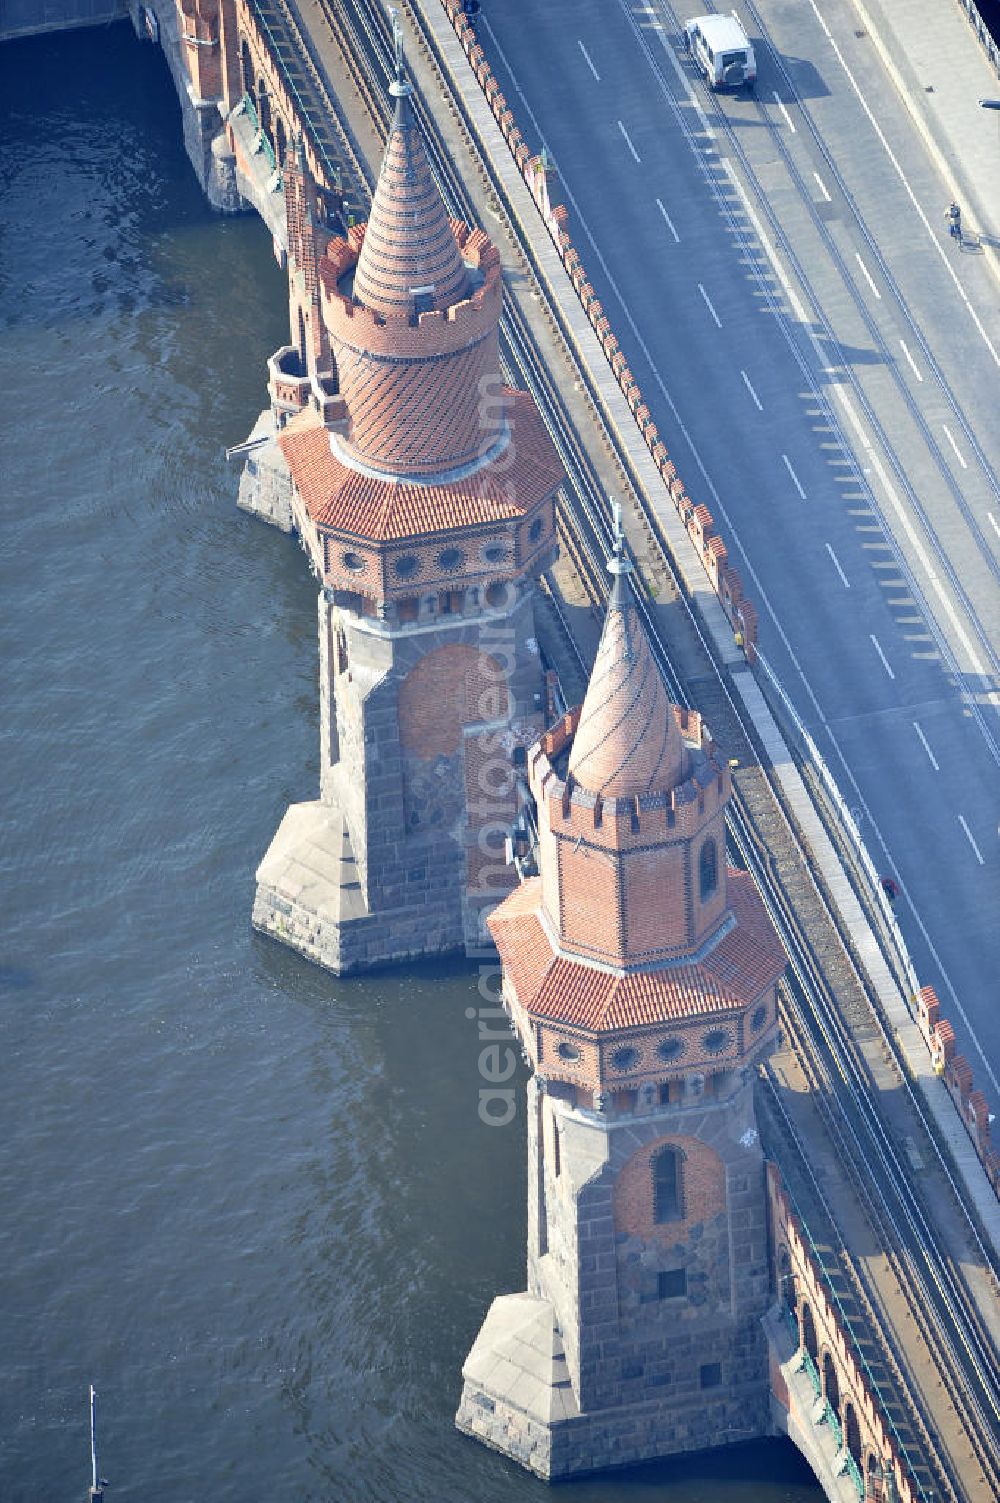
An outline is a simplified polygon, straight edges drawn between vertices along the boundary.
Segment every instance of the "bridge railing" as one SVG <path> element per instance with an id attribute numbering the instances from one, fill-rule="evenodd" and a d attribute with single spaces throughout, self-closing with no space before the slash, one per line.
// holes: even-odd
<path id="1" fill-rule="evenodd" d="M 1000 77 L 1000 50 L 984 20 L 974 0 L 956 0 L 965 13 L 970 25 L 975 33 L 998 77 Z"/>
<path id="2" fill-rule="evenodd" d="M 245 92 L 236 110 L 241 109 L 247 116 L 251 123 L 257 139 L 257 149 L 263 151 L 272 171 L 276 170 L 277 163 L 274 149 L 266 133 L 261 125 L 253 99 L 249 92 Z"/>
<path id="3" fill-rule="evenodd" d="M 893 1419 L 892 1396 L 885 1393 L 864 1354 L 864 1340 L 871 1335 L 868 1330 L 856 1330 L 854 1322 L 826 1269 L 808 1223 L 789 1188 L 783 1183 L 778 1166 L 771 1161 L 768 1165 L 768 1178 L 775 1224 L 784 1227 L 799 1293 L 817 1311 L 817 1298 L 825 1304 L 824 1320 L 829 1320 L 845 1347 L 861 1393 L 867 1401 L 867 1406 L 877 1417 L 886 1442 L 883 1455 L 890 1444 L 904 1469 L 899 1495 L 900 1503 L 918 1499 L 923 1503 L 932 1503 L 931 1496 L 924 1491 L 917 1480 L 920 1471 Z M 814 1360 L 802 1344 L 802 1363 L 818 1399 L 822 1394 L 822 1382 Z M 843 1430 L 827 1399 L 821 1422 L 827 1422 L 832 1414 L 839 1447 L 843 1445 Z"/>
<path id="4" fill-rule="evenodd" d="M 342 166 L 333 160 L 323 144 L 321 131 L 315 117 L 315 111 L 285 64 L 282 54 L 279 38 L 272 27 L 262 5 L 256 0 L 245 0 L 246 5 L 261 36 L 266 41 L 269 55 L 290 99 L 294 101 L 297 116 L 307 131 L 312 148 L 323 168 L 326 180 L 322 185 L 329 191 L 342 192 Z"/>

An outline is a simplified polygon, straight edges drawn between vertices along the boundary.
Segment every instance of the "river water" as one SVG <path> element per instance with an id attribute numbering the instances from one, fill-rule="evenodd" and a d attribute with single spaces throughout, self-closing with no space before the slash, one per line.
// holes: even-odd
<path id="1" fill-rule="evenodd" d="M 373 1503 L 543 1503 L 546 1487 L 453 1431 L 461 1364 L 494 1292 L 522 1287 L 525 1228 L 524 1106 L 503 1130 L 478 1120 L 477 972 L 458 962 L 339 982 L 250 932 L 254 869 L 289 800 L 314 797 L 318 778 L 314 586 L 296 544 L 235 509 L 236 472 L 221 451 L 245 435 L 265 397 L 264 359 L 286 336 L 284 285 L 256 219 L 222 220 L 206 209 L 182 149 L 178 108 L 162 57 L 122 25 L 0 47 L 0 193 L 0 388 L 3 392 L 1 597 L 3 934 L 0 940 L 0 1490 L 6 1503 L 55 1503 L 84 1496 L 89 1480 L 87 1384 L 99 1390 L 99 1456 L 114 1500 L 330 1500 Z M 804 1503 L 820 1494 L 790 1445 L 775 1442 L 563 1487 L 564 1502 Z"/>

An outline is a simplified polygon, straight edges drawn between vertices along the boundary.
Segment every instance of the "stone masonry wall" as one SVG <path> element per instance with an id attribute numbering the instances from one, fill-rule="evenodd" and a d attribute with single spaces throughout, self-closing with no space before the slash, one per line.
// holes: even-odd
<path id="1" fill-rule="evenodd" d="M 593 1169 L 597 1148 L 569 1129 L 573 1118 L 556 1104 L 556 1127 L 561 1126 L 558 1178 L 546 1158 L 546 1214 L 549 1253 L 537 1265 L 538 1288 L 557 1310 L 576 1390 L 583 1410 L 610 1408 L 648 1398 L 651 1387 L 663 1390 L 663 1403 L 678 1410 L 678 1440 L 707 1445 L 728 1424 L 766 1434 L 767 1364 L 759 1322 L 768 1304 L 767 1208 L 762 1154 L 753 1127 L 751 1088 L 748 1082 L 725 1102 L 666 1109 L 650 1118 L 611 1123 L 596 1132 L 607 1137 L 606 1162 L 581 1183 L 580 1175 Z M 685 1220 L 659 1226 L 653 1225 L 650 1155 L 666 1141 L 685 1151 Z M 687 1290 L 681 1297 L 654 1298 L 658 1274 L 680 1269 L 687 1274 Z M 704 1389 L 700 1368 L 720 1364 Z M 571 1311 L 579 1310 L 578 1353 Z M 582 1146 L 586 1157 L 578 1166 L 573 1159 Z"/>
<path id="2" fill-rule="evenodd" d="M 422 903 L 429 886 L 449 895 L 452 911 L 442 934 L 443 948 L 479 942 L 479 904 L 492 906 L 508 887 L 492 885 L 495 872 L 480 859 L 484 843 L 497 870 L 503 866 L 494 836 L 509 827 L 513 814 L 509 770 L 513 741 L 530 739 L 538 730 L 534 696 L 542 691 L 541 668 L 533 637 L 532 596 L 518 596 L 510 613 L 475 617 L 442 617 L 438 625 L 387 632 L 370 629 L 366 620 L 331 604 L 320 607 L 321 672 L 322 799 L 346 815 L 363 895 L 372 914 Z M 470 798 L 469 773 L 488 773 L 476 798 Z M 483 747 L 494 767 L 484 768 Z"/>

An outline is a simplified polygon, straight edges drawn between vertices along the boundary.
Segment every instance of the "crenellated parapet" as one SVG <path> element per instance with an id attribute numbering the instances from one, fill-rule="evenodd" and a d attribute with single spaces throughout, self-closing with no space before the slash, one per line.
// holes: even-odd
<path id="1" fill-rule="evenodd" d="M 939 1000 L 933 987 L 925 986 L 918 992 L 916 999 L 917 1020 L 931 1056 L 935 1071 L 945 1083 L 994 1190 L 1000 1197 L 1000 1154 L 992 1142 L 990 1109 L 984 1093 L 974 1087 L 973 1071 L 966 1057 L 958 1052 L 954 1027 L 942 1014 Z"/>

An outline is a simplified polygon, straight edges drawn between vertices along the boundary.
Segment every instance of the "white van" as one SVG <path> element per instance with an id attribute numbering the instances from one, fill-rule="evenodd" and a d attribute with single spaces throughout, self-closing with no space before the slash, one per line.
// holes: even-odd
<path id="1" fill-rule="evenodd" d="M 684 44 L 712 89 L 747 87 L 752 91 L 756 78 L 756 63 L 753 48 L 740 21 L 734 11 L 731 15 L 713 14 L 690 19 L 684 23 Z"/>

